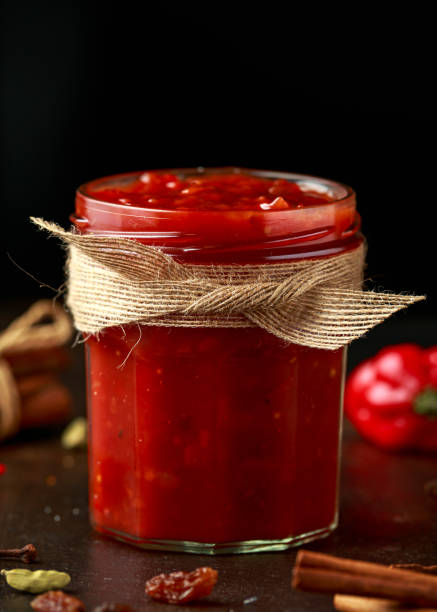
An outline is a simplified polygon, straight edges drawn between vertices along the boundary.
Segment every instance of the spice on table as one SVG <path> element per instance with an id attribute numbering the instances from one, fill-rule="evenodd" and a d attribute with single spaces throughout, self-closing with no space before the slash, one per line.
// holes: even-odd
<path id="1" fill-rule="evenodd" d="M 51 377 L 50 381 L 46 385 L 42 385 L 28 396 L 20 396 L 21 400 L 21 413 L 20 428 L 25 429 L 40 427 L 45 427 L 55 425 L 62 425 L 70 417 L 72 406 L 72 399 L 69 390 L 60 382 L 55 377 Z"/>
<path id="2" fill-rule="evenodd" d="M 428 574 L 437 575 L 437 565 L 424 566 L 424 565 L 412 563 L 407 563 L 405 564 L 393 564 L 389 566 L 392 569 L 404 569 Z"/>
<path id="3" fill-rule="evenodd" d="M 15 558 L 25 563 L 30 563 L 36 560 L 37 554 L 37 550 L 33 544 L 28 544 L 23 547 L 19 549 L 0 549 L 0 558 Z"/>
<path id="4" fill-rule="evenodd" d="M 218 579 L 218 572 L 212 568 L 206 567 L 201 567 L 189 572 L 179 571 L 168 574 L 161 574 L 147 580 L 145 589 L 147 594 L 152 598 L 162 602 L 174 604 L 182 604 L 208 596 L 212 591 Z"/>
<path id="5" fill-rule="evenodd" d="M 437 346 L 425 349 L 413 344 L 401 344 L 387 347 L 368 360 L 360 364 L 349 376 L 345 390 L 345 410 L 348 417 L 362 435 L 377 446 L 389 450 L 411 449 L 426 450 L 437 450 Z"/>
<path id="6" fill-rule="evenodd" d="M 342 558 L 310 551 L 302 550 L 298 553 L 293 571 L 292 586 L 299 590 L 337 594 L 366 596 L 371 597 L 395 600 L 412 605 L 420 606 L 437 607 L 437 576 L 422 574 L 410 570 L 390 568 L 379 564 Z"/>
<path id="7" fill-rule="evenodd" d="M 67 425 L 62 434 L 61 441 L 63 447 L 68 450 L 76 448 L 86 447 L 87 443 L 87 420 L 83 417 L 77 417 Z"/>
<path id="8" fill-rule="evenodd" d="M 409 605 L 398 601 L 386 599 L 347 595 L 338 594 L 334 596 L 333 604 L 335 609 L 341 612 L 396 612 L 400 611 L 411 612 L 435 612 L 435 608 L 412 607 Z"/>
<path id="9" fill-rule="evenodd" d="M 34 571 L 22 569 L 12 569 L 10 570 L 1 570 L 0 574 L 4 575 L 9 586 L 18 590 L 34 593 L 40 593 L 56 589 L 62 589 L 70 583 L 71 577 L 66 573 L 53 570 L 38 570 Z"/>
<path id="10" fill-rule="evenodd" d="M 84 612 L 85 608 L 83 602 L 75 597 L 58 590 L 59 591 L 49 591 L 33 599 L 30 604 L 33 609 L 38 612 Z"/>
<path id="11" fill-rule="evenodd" d="M 72 325 L 68 316 L 60 306 L 49 300 L 40 300 L 34 304 L 22 315 L 17 318 L 4 330 L 0 332 L 0 440 L 11 436 L 24 428 L 44 426 L 65 422 L 71 411 L 72 400 L 69 391 L 60 382 L 57 377 L 57 372 L 69 362 L 69 355 L 64 345 L 72 334 Z"/>
<path id="12" fill-rule="evenodd" d="M 337 594 L 334 597 L 334 607 L 341 612 L 393 612 L 403 610 L 411 612 L 426 612 L 423 608 L 412 607 L 408 604 L 400 601 L 362 596 Z M 437 574 L 437 565 L 426 566 L 412 563 L 406 563 L 404 564 L 393 564 L 388 567 L 391 569 L 404 569 L 417 572 L 431 574 Z M 427 608 L 428 612 L 432 612 L 433 609 Z"/>
<path id="13" fill-rule="evenodd" d="M 0 464 L 0 476 L 4 474 L 5 473 L 7 469 L 5 464 L 1 463 Z"/>
<path id="14" fill-rule="evenodd" d="M 65 346 L 54 346 L 47 348 L 30 349 L 23 352 L 13 352 L 13 347 L 7 350 L 2 356 L 6 358 L 11 369 L 15 377 L 20 378 L 24 378 L 37 375 L 43 373 L 54 375 L 64 370 L 70 363 L 71 359 L 69 351 Z"/>

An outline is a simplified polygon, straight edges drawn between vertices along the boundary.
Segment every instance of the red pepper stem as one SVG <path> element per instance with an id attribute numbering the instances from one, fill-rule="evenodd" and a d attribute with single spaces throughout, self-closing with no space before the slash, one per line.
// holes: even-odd
<path id="1" fill-rule="evenodd" d="M 433 387 L 427 387 L 415 396 L 413 403 L 413 409 L 415 413 L 432 419 L 437 417 L 437 389 Z"/>

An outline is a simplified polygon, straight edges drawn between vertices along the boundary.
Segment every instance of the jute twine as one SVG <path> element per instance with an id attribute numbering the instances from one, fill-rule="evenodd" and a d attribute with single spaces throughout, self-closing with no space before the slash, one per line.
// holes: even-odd
<path id="1" fill-rule="evenodd" d="M 57 225 L 38 218 L 31 218 L 34 223 L 62 240 L 68 249 L 68 289 L 67 304 L 72 313 L 77 329 L 86 334 L 98 334 L 109 327 L 133 324 L 184 327 L 225 327 L 236 328 L 257 326 L 289 342 L 322 349 L 334 350 L 346 345 L 400 309 L 424 299 L 424 296 L 401 295 L 361 290 L 364 259 L 364 246 L 339 255 L 277 264 L 249 265 L 194 265 L 180 264 L 157 248 L 144 245 L 135 240 L 111 235 L 80 234 L 66 231 Z"/>
<path id="2" fill-rule="evenodd" d="M 20 353 L 42 349 L 54 348 L 65 344 L 71 336 L 72 330 L 72 325 L 69 317 L 61 307 L 49 300 L 40 300 L 32 305 L 25 313 L 13 321 L 5 330 L 0 333 L 0 440 L 16 433 L 19 427 L 20 419 L 20 399 L 15 380 L 8 362 L 2 355 Z"/>

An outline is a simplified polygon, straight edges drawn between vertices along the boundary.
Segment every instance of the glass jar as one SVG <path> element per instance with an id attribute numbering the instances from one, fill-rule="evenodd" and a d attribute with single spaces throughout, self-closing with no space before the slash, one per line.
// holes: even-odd
<path id="1" fill-rule="evenodd" d="M 96 531 L 145 548 L 205 553 L 253 552 L 283 549 L 328 535 L 337 525 L 339 457 L 343 387 L 346 349 L 330 351 L 287 343 L 260 328 L 163 327 L 134 324 L 123 328 L 110 328 L 86 341 L 90 435 L 90 517 Z M 99 194 L 139 180 L 140 172 L 103 178 L 83 185 L 77 192 L 74 222 L 80 232 L 123 236 L 160 248 L 184 264 L 265 264 L 333 255 L 358 247 L 362 240 L 353 191 L 349 187 L 330 181 L 297 174 L 224 168 L 166 170 L 180 176 L 235 173 L 271 179 L 281 179 L 297 184 L 304 193 L 319 193 L 330 200 L 322 205 L 282 210 L 231 210 L 225 207 L 212 210 L 154 209 L 99 199 Z"/>

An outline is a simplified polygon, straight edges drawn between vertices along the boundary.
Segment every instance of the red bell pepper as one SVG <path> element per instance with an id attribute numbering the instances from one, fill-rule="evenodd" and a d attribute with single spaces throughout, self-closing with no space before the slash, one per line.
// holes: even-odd
<path id="1" fill-rule="evenodd" d="M 361 434 L 376 445 L 387 450 L 412 449 L 437 450 L 437 346 L 425 349 L 413 344 L 401 344 L 384 348 L 372 358 L 362 363 L 352 372 L 347 381 L 345 391 L 345 411 L 350 420 Z"/>

